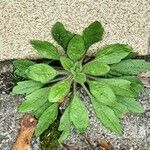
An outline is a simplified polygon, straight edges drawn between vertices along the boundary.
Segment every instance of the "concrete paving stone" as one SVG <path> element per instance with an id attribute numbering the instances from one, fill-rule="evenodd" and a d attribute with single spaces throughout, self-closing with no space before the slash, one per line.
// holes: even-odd
<path id="1" fill-rule="evenodd" d="M 149 53 L 148 48 L 148 39 L 150 35 L 150 1 L 148 0 L 95 0 L 42 0 L 0 0 L 0 60 L 5 60 L 17 58 L 35 58 L 40 57 L 33 50 L 29 44 L 29 39 L 38 39 L 51 41 L 52 43 L 56 44 L 50 34 L 50 30 L 53 24 L 59 21 L 63 23 L 70 31 L 77 33 L 81 33 L 85 27 L 95 20 L 101 21 L 105 29 L 104 41 L 98 43 L 91 47 L 91 51 L 92 53 L 98 50 L 102 46 L 113 43 L 125 43 L 133 46 L 134 50 L 139 53 L 144 55 Z"/>

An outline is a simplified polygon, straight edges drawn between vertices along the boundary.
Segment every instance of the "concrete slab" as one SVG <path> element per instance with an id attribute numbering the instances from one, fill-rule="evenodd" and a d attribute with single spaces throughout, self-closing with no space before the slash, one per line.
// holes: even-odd
<path id="1" fill-rule="evenodd" d="M 72 31 L 79 33 L 88 25 L 93 21 L 97 20 L 101 21 L 105 28 L 105 32 L 104 41 L 101 42 L 95 45 L 90 49 L 97 50 L 101 46 L 111 43 L 119 42 L 123 43 L 127 43 L 133 46 L 135 50 L 142 54 L 148 54 L 148 38 L 150 34 L 150 2 L 147 0 L 138 1 L 136 0 L 129 1 L 131 0 L 80 0 L 43 0 L 1 0 L 0 3 L 0 60 L 3 60 L 17 58 L 35 58 L 39 56 L 34 52 L 29 44 L 29 39 L 35 39 L 48 40 L 54 42 L 50 34 L 50 30 L 53 24 L 57 21 L 63 22 L 66 26 L 66 27 Z"/>

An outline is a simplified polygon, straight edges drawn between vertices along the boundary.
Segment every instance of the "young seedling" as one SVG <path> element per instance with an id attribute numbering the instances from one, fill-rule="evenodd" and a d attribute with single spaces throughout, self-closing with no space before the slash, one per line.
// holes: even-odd
<path id="1" fill-rule="evenodd" d="M 88 113 L 83 101 L 80 96 L 79 88 L 83 88 L 90 98 L 93 108 L 97 117 L 103 125 L 115 133 L 122 134 L 123 130 L 119 119 L 126 113 L 143 113 L 144 109 L 137 100 L 140 92 L 142 92 L 144 88 L 143 84 L 138 80 L 137 75 L 145 71 L 150 70 L 150 63 L 143 60 L 135 59 L 132 47 L 124 44 L 113 44 L 100 48 L 96 54 L 90 58 L 86 55 L 88 50 L 91 45 L 101 40 L 104 32 L 104 30 L 100 22 L 96 21 L 86 27 L 81 35 L 72 33 L 66 30 L 62 23 L 58 22 L 53 26 L 52 31 L 53 37 L 64 50 L 63 56 L 52 43 L 46 41 L 32 40 L 30 42 L 33 48 L 36 49 L 39 54 L 48 60 L 42 63 L 37 63 L 27 60 L 15 60 L 13 63 L 16 69 L 15 73 L 20 76 L 23 77 L 24 81 L 18 82 L 16 86 L 13 88 L 13 92 L 17 94 L 25 94 L 25 98 L 18 110 L 23 113 L 32 112 L 38 120 L 35 132 L 36 137 L 40 135 L 54 122 L 57 117 L 59 108 L 65 107 L 60 121 L 59 129 L 62 133 L 59 139 L 60 144 L 71 134 L 70 129 L 72 124 L 77 130 L 81 134 L 85 132 L 89 124 L 89 120 Z"/>

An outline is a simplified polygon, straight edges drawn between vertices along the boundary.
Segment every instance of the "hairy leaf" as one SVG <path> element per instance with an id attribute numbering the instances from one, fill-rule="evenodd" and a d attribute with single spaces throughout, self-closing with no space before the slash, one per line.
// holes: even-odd
<path id="1" fill-rule="evenodd" d="M 70 129 L 71 125 L 70 120 L 70 107 L 68 107 L 63 114 L 60 120 L 59 126 L 58 130 L 61 131 L 63 131 L 59 139 L 60 144 L 61 143 L 66 139 L 67 139 L 67 138 L 70 134 Z"/>
<path id="2" fill-rule="evenodd" d="M 109 45 L 105 47 L 104 47 L 101 49 L 100 50 L 96 55 L 96 60 L 98 60 L 100 62 L 108 64 L 112 64 L 117 63 L 119 62 L 133 51 L 132 47 L 129 46 L 124 44 L 113 44 Z"/>
<path id="3" fill-rule="evenodd" d="M 133 92 L 130 83 L 131 85 L 131 82 L 127 80 L 118 78 L 112 78 L 110 79 L 102 79 L 101 81 L 105 82 L 105 84 L 108 84 L 112 89 L 115 93 L 116 94 L 121 96 L 132 97 L 136 97 L 135 93 Z"/>
<path id="4" fill-rule="evenodd" d="M 56 47 L 52 44 L 46 41 L 35 40 L 31 40 L 30 43 L 32 46 L 32 47 L 36 49 L 39 53 L 40 54 L 45 58 L 57 60 L 59 59 L 59 53 Z"/>
<path id="5" fill-rule="evenodd" d="M 36 90 L 37 90 L 43 86 L 43 84 L 39 82 L 31 80 L 25 80 L 27 81 L 18 82 L 16 86 L 13 88 L 12 92 L 16 94 L 28 94 Z"/>
<path id="6" fill-rule="evenodd" d="M 127 107 L 121 103 L 117 102 L 114 107 L 112 107 L 113 110 L 115 114 L 118 118 L 121 118 L 123 114 L 127 113 L 128 112 L 129 112 Z"/>
<path id="7" fill-rule="evenodd" d="M 98 101 L 109 106 L 113 106 L 116 102 L 116 97 L 112 89 L 106 84 L 102 82 L 91 81 L 87 82 L 89 83 L 90 91 L 92 94 L 96 99 Z"/>
<path id="8" fill-rule="evenodd" d="M 107 106 L 103 105 L 100 103 L 99 103 L 94 99 L 92 99 L 93 108 L 94 108 L 97 118 L 99 118 L 101 122 L 102 122 L 104 126 L 108 128 L 113 132 L 121 134 L 122 132 L 122 128 L 120 124 L 120 122 L 117 116 L 115 115 L 113 110 Z"/>
<path id="9" fill-rule="evenodd" d="M 83 36 L 85 43 L 86 49 L 87 49 L 93 44 L 101 40 L 104 32 L 104 30 L 100 22 L 96 21 L 92 23 L 86 28 L 85 29 L 83 32 Z"/>
<path id="10" fill-rule="evenodd" d="M 79 35 L 75 35 L 70 41 L 68 45 L 67 52 L 68 55 L 72 60 L 76 61 L 82 58 L 82 57 L 85 53 L 85 47 L 83 38 Z"/>
<path id="11" fill-rule="evenodd" d="M 127 107 L 130 112 L 137 113 L 143 113 L 144 111 L 144 109 L 140 103 L 138 102 L 133 98 L 119 97 L 118 96 L 118 101 Z"/>
<path id="12" fill-rule="evenodd" d="M 19 108 L 19 111 L 22 112 L 27 112 L 34 111 L 38 109 L 40 107 L 47 101 L 48 101 L 48 98 L 49 88 L 42 88 L 38 90 L 37 90 L 30 94 L 25 97 L 25 101 L 23 101 Z"/>
<path id="13" fill-rule="evenodd" d="M 115 71 L 122 74 L 127 75 L 137 75 L 145 71 L 146 71 L 150 70 L 150 63 L 145 61 L 146 60 L 131 59 L 127 59 L 129 60 L 124 60 L 117 64 L 115 64 L 111 65 L 111 70 L 114 71 Z"/>
<path id="14" fill-rule="evenodd" d="M 74 35 L 74 34 L 70 32 L 65 29 L 62 23 L 58 22 L 54 24 L 52 29 L 52 33 L 53 37 L 57 42 L 57 43 L 63 47 L 64 49 L 65 50 L 66 50 L 69 42 L 72 38 Z"/>
<path id="15" fill-rule="evenodd" d="M 73 123 L 78 131 L 81 133 L 83 133 L 85 131 L 89 124 L 89 120 L 87 110 L 85 106 L 77 94 L 75 94 L 72 100 L 70 107 L 70 119 Z"/>
<path id="16" fill-rule="evenodd" d="M 83 66 L 83 72 L 90 75 L 96 76 L 103 75 L 109 72 L 110 68 L 107 64 L 101 63 L 100 63 L 97 61 L 94 60 L 88 63 Z"/>
<path id="17" fill-rule="evenodd" d="M 141 93 L 144 89 L 144 86 L 142 82 L 136 77 L 132 76 L 123 76 L 120 78 L 127 80 L 129 80 L 131 83 L 131 88 L 135 91 L 133 92 L 137 93 L 138 96 L 140 91 Z"/>
<path id="18" fill-rule="evenodd" d="M 71 60 L 68 58 L 64 56 L 61 56 L 60 59 L 61 64 L 65 70 L 70 71 L 70 70 L 74 65 L 72 61 L 73 60 Z"/>
<path id="19" fill-rule="evenodd" d="M 28 77 L 33 80 L 38 81 L 42 82 L 40 83 L 45 83 L 49 81 L 55 77 L 57 73 L 55 69 L 54 69 L 50 66 L 46 64 L 37 64 L 30 66 L 26 71 Z"/>
<path id="20" fill-rule="evenodd" d="M 86 82 L 86 75 L 83 73 L 75 73 L 75 77 L 74 78 L 77 83 L 84 84 L 82 83 Z"/>
<path id="21" fill-rule="evenodd" d="M 46 109 L 52 105 L 53 104 L 48 101 L 45 102 L 45 103 L 32 113 L 36 116 L 35 117 L 39 119 L 39 118 L 43 113 Z"/>
<path id="22" fill-rule="evenodd" d="M 49 125 L 53 123 L 57 117 L 58 111 L 58 105 L 59 104 L 55 103 L 52 105 L 44 111 L 44 112 L 41 116 L 38 121 L 38 123 L 36 127 L 35 134 L 37 136 L 41 135 L 49 126 Z"/>
<path id="23" fill-rule="evenodd" d="M 26 71 L 28 68 L 30 66 L 36 64 L 32 61 L 28 60 L 17 60 L 13 61 L 13 66 L 14 64 L 16 71 L 15 69 L 15 73 L 19 76 L 26 78 L 27 78 Z"/>
<path id="24" fill-rule="evenodd" d="M 62 81 L 61 81 L 57 83 L 53 86 L 52 87 L 49 92 L 49 94 L 48 98 L 50 102 L 56 102 L 61 101 L 64 97 L 65 99 L 65 96 L 69 93 L 70 89 L 70 88 L 72 81 L 71 79 L 67 79 Z"/>

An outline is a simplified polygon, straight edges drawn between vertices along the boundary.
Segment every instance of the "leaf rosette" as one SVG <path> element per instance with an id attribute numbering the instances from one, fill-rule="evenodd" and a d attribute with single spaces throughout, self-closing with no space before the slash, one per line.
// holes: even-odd
<path id="1" fill-rule="evenodd" d="M 72 33 L 66 29 L 62 23 L 58 22 L 52 27 L 52 34 L 57 43 L 64 49 L 63 56 L 59 51 L 52 43 L 46 41 L 32 40 L 30 42 L 33 48 L 46 60 L 41 63 L 37 63 L 29 60 L 14 60 L 15 73 L 22 77 L 23 81 L 18 82 L 16 86 L 13 89 L 13 93 L 18 94 L 25 94 L 25 99 L 20 106 L 19 111 L 23 113 L 32 112 L 38 120 L 35 134 L 38 136 L 42 134 L 56 119 L 62 105 L 64 109 L 60 121 L 59 129 L 62 133 L 59 139 L 60 144 L 70 135 L 71 126 L 74 126 L 80 134 L 85 132 L 89 124 L 88 112 L 83 99 L 81 97 L 80 89 L 83 88 L 91 100 L 95 114 L 102 124 L 113 132 L 115 133 L 122 134 L 123 130 L 121 125 L 120 118 L 127 113 L 143 113 L 144 109 L 138 101 L 139 93 L 143 91 L 144 87 L 143 85 L 136 76 L 142 72 L 150 70 L 150 63 L 143 60 L 130 57 L 134 54 L 133 48 L 125 44 L 111 44 L 101 48 L 99 50 L 96 54 L 90 57 L 87 57 L 87 53 L 90 46 L 102 40 L 104 31 L 104 29 L 101 23 L 96 21 L 87 26 L 81 35 Z"/>

